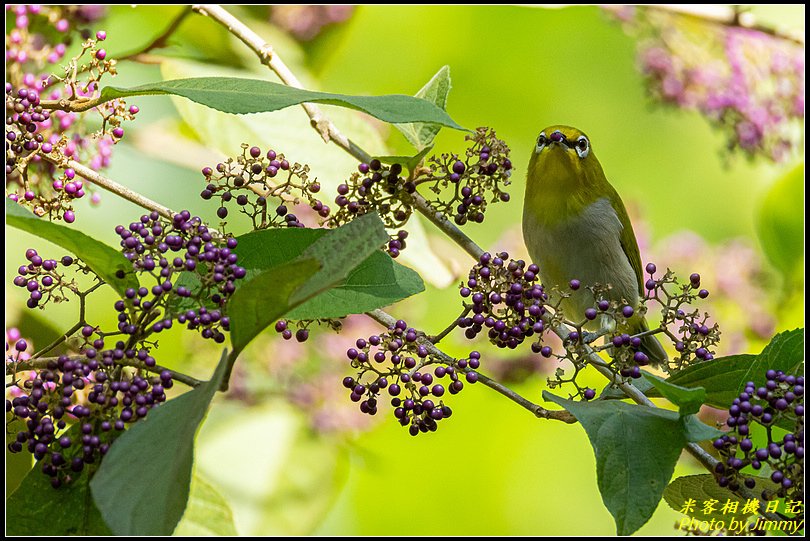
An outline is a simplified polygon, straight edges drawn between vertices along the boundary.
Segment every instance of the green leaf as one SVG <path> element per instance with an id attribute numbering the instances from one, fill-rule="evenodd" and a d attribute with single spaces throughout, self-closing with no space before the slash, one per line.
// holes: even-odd
<path id="1" fill-rule="evenodd" d="M 448 95 L 451 89 L 450 68 L 446 64 L 438 71 L 424 87 L 417 92 L 416 97 L 426 100 L 445 111 Z M 395 126 L 403 134 L 407 140 L 419 150 L 429 147 L 441 128 L 435 124 L 426 124 L 422 122 L 414 122 Z"/>
<path id="2" fill-rule="evenodd" d="M 369 213 L 353 220 L 349 223 L 331 231 L 326 235 L 314 242 L 302 253 L 302 257 L 311 257 L 319 261 L 321 265 L 319 272 L 295 294 L 294 299 L 300 302 L 342 281 L 349 276 L 350 272 L 384 244 L 389 238 L 379 214 Z"/>
<path id="3" fill-rule="evenodd" d="M 225 350 L 210 380 L 192 390 L 153 409 L 145 419 L 135 424 L 115 441 L 90 484 L 93 498 L 107 524 L 115 535 L 171 535 L 184 513 L 188 501 L 194 455 L 194 444 L 197 431 L 207 412 L 210 402 L 221 385 L 224 375 L 235 358 L 235 352 L 230 355 Z"/>
<path id="4" fill-rule="evenodd" d="M 204 536 L 234 536 L 238 535 L 234 522 L 232 510 L 224 498 L 208 481 L 196 474 L 192 477 L 188 502 L 185 513 L 174 532 L 175 536 L 195 537 Z"/>
<path id="5" fill-rule="evenodd" d="M 804 182 L 804 162 L 797 165 L 774 184 L 762 200 L 757 219 L 757 233 L 764 252 L 768 259 L 785 277 L 788 281 L 797 280 L 800 284 L 804 273 L 804 209 L 803 204 Z"/>
<path id="6" fill-rule="evenodd" d="M 544 391 L 542 397 L 563 407 L 575 416 L 587 433 L 596 457 L 598 486 L 604 503 L 616 522 L 618 535 L 630 535 L 646 523 L 653 514 L 672 475 L 675 465 L 686 442 L 677 413 L 652 407 L 633 405 L 618 401 L 600 401 L 588 403 L 566 400 Z"/>
<path id="7" fill-rule="evenodd" d="M 424 148 L 414 156 L 374 156 L 383 163 L 388 164 L 393 164 L 398 163 L 410 171 L 412 171 L 422 162 L 424 158 L 435 146 L 431 144 Z"/>
<path id="8" fill-rule="evenodd" d="M 127 288 L 138 288 L 139 284 L 132 271 L 132 266 L 119 251 L 79 231 L 42 219 L 10 200 L 6 198 L 6 224 L 35 235 L 64 248 L 79 257 L 97 274 L 108 284 L 122 295 Z M 122 279 L 115 276 L 118 271 L 122 271 L 126 273 Z"/>
<path id="9" fill-rule="evenodd" d="M 334 230 L 312 242 L 297 259 L 280 266 L 271 267 L 240 286 L 229 301 L 231 322 L 231 338 L 235 351 L 240 351 L 264 328 L 296 306 L 344 281 L 356 267 L 377 250 L 389 238 L 377 213 L 370 213 Z"/>
<path id="10" fill-rule="evenodd" d="M 463 130 L 444 110 L 427 100 L 403 95 L 367 96 L 356 96 L 304 90 L 264 80 L 223 77 L 203 77 L 155 82 L 131 88 L 105 87 L 100 94 L 103 101 L 132 96 L 168 94 L 180 96 L 214 109 L 233 114 L 243 114 L 275 111 L 303 103 L 321 103 L 355 109 L 369 114 L 385 122 L 394 123 L 421 122 Z"/>
<path id="11" fill-rule="evenodd" d="M 416 272 L 400 264 L 378 249 L 362 262 L 338 285 L 316 296 L 289 312 L 286 317 L 293 319 L 339 318 L 351 314 L 361 313 L 386 306 L 424 290 L 424 284 Z M 330 234 L 327 230 L 294 228 L 290 229 L 272 229 L 257 231 L 238 237 L 239 243 L 235 251 L 239 256 L 239 264 L 248 270 L 245 280 L 249 280 L 260 271 L 294 259 L 316 240 Z"/>
<path id="12" fill-rule="evenodd" d="M 696 415 L 686 415 L 681 418 L 682 427 L 688 442 L 699 442 L 717 438 L 723 435 L 724 432 L 716 428 L 703 423 Z"/>
<path id="13" fill-rule="evenodd" d="M 112 535 L 90 496 L 89 479 L 89 472 L 85 471 L 71 482 L 55 490 L 51 485 L 51 478 L 43 473 L 40 467 L 35 466 L 26 476 L 18 487 L 6 501 L 6 534 L 16 536 L 46 536 L 91 535 L 95 536 Z M 77 423 L 67 431 L 66 435 L 76 438 L 80 436 L 80 427 Z"/>
<path id="14" fill-rule="evenodd" d="M 746 500 L 727 489 L 720 487 L 712 474 L 700 474 L 680 477 L 672 481 L 664 492 L 663 498 L 671 508 L 677 512 L 701 521 L 724 521 L 727 526 L 731 519 L 746 521 L 753 513 L 742 513 L 745 508 Z M 726 513 L 722 512 L 723 505 L 728 501 L 737 503 L 737 512 L 732 512 L 733 505 L 728 506 Z M 713 501 L 720 502 L 706 507 L 705 502 Z M 690 500 L 694 500 L 694 505 L 689 505 Z M 760 486 L 755 492 L 761 492 Z M 764 484 L 765 480 L 759 482 Z"/>
<path id="15" fill-rule="evenodd" d="M 732 402 L 744 388 L 747 380 L 763 385 L 766 371 L 770 369 L 781 370 L 788 374 L 797 374 L 803 370 L 804 352 L 803 329 L 783 332 L 775 336 L 759 355 L 742 354 L 718 358 L 690 366 L 672 375 L 667 381 L 678 386 L 692 388 L 700 386 L 706 389 L 706 403 L 719 408 L 728 408 Z"/>
<path id="16" fill-rule="evenodd" d="M 258 334 L 271 323 L 285 314 L 298 303 L 292 302 L 290 297 L 319 271 L 318 260 L 308 258 L 291 261 L 269 269 L 260 273 L 239 287 L 229 301 L 229 312 L 231 320 L 231 341 L 235 351 L 239 352 Z"/>
<path id="17" fill-rule="evenodd" d="M 676 385 L 655 375 L 646 372 L 642 372 L 643 377 L 659 391 L 663 397 L 667 399 L 674 404 L 679 406 L 681 416 L 697 413 L 705 400 L 706 392 L 702 387 L 689 388 Z"/>
<path id="18" fill-rule="evenodd" d="M 619 387 L 610 384 L 605 387 L 600 395 L 599 399 L 627 399 L 628 397 Z M 632 385 L 646 395 L 651 396 L 650 391 L 656 388 L 648 381 L 642 378 L 632 382 Z"/>

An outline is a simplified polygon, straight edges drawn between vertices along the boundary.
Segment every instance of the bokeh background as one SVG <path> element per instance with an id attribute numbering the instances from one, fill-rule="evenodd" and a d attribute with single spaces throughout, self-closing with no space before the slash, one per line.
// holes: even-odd
<path id="1" fill-rule="evenodd" d="M 662 106 L 648 95 L 637 57 L 637 40 L 599 7 L 436 6 L 278 7 L 228 8 L 269 41 L 308 88 L 354 94 L 414 93 L 444 65 L 450 65 L 453 86 L 446 109 L 457 122 L 467 127 L 490 126 L 510 145 L 515 166 L 510 203 L 491 206 L 483 225 L 468 225 L 465 231 L 483 247 L 525 257 L 519 225 L 526 166 L 538 132 L 550 124 L 567 123 L 587 131 L 606 173 L 629 207 L 644 259 L 680 273 L 700 272 L 712 293 L 706 306 L 724 333 L 717 355 L 759 351 L 775 332 L 804 325 L 803 125 L 795 148 L 779 162 L 723 152 L 727 137 L 694 111 Z M 362 317 L 351 317 L 339 336 L 316 330 L 307 344 L 287 343 L 270 331 L 255 341 L 239 362 L 231 392 L 217 399 L 198 437 L 196 473 L 218 490 L 230 508 L 238 534 L 413 535 L 608 535 L 616 531 L 597 491 L 593 452 L 581 427 L 540 420 L 481 385 L 448 400 L 455 413 L 436 433 L 411 438 L 385 408 L 375 419 L 360 414 L 339 384 L 350 371 L 344 351 L 356 337 L 371 335 L 377 328 Z M 238 152 L 243 142 L 284 152 L 289 159 L 310 164 L 326 190 L 333 190 L 357 165 L 337 148 L 321 144 L 300 107 L 272 114 L 233 117 L 165 96 L 131 99 L 142 110 L 115 151 L 108 176 L 170 207 L 214 217 L 215 207 L 197 197 L 203 185 L 199 169 Z M 120 65 L 115 86 L 131 86 L 160 79 L 212 75 L 274 78 L 244 47 L 211 22 L 195 15 L 188 18 L 168 48 Z M 456 286 L 472 261 L 427 223 L 414 223 L 403 262 L 420 271 L 428 290 L 389 309 L 393 314 L 432 334 L 445 327 L 461 310 Z M 553 364 L 539 361 L 526 349 L 505 353 L 480 340 L 470 344 L 458 331 L 442 342 L 449 354 L 482 350 L 482 369 L 538 403 Z M 115 6 L 93 28 L 107 30 L 106 50 L 113 57 L 141 48 L 160 32 L 181 7 Z M 76 307 L 65 303 L 30 315 L 20 291 L 6 289 L 6 324 L 43 345 L 52 331 L 71 325 Z M 354 112 L 324 107 L 340 129 L 374 154 L 403 155 L 414 152 L 399 132 Z M 219 357 L 215 348 L 176 328 L 161 337 L 158 362 L 206 379 Z M 115 245 L 114 225 L 138 217 L 140 209 L 107 193 L 99 206 L 78 204 L 75 227 Z M 30 245 L 54 258 L 61 250 L 27 234 L 6 229 L 6 284 Z M 804 31 L 804 5 L 751 8 L 762 23 Z M 639 534 L 670 535 L 680 515 L 663 504 Z M 100 322 L 114 321 L 111 292 L 105 292 L 90 306 L 89 319 Z M 30 463 L 18 454 L 7 458 L 7 492 L 14 488 Z M 464 135 L 444 129 L 437 139 L 437 152 L 462 152 Z M 675 474 L 700 473 L 699 465 L 684 455 Z M 595 374 L 584 381 L 599 389 L 604 383 Z"/>

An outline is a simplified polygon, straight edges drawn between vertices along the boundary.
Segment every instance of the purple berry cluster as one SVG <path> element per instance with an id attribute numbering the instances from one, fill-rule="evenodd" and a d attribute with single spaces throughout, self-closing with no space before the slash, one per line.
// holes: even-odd
<path id="1" fill-rule="evenodd" d="M 714 348 L 719 342 L 721 333 L 718 324 L 709 324 L 709 314 L 696 309 L 690 309 L 691 304 L 707 298 L 710 292 L 701 286 L 701 276 L 697 273 L 691 273 L 688 284 L 681 284 L 670 270 L 656 280 L 655 275 L 657 269 L 654 263 L 647 263 L 646 270 L 648 277 L 645 283 L 645 303 L 655 302 L 661 306 L 662 319 L 661 326 L 674 344 L 677 354 L 670 362 L 669 370 L 679 370 L 691 364 L 714 359 Z"/>
<path id="2" fill-rule="evenodd" d="M 146 349 L 128 349 L 123 342 L 118 342 L 114 348 L 103 350 L 103 340 L 99 339 L 92 344 L 98 347 L 85 347 L 80 357 L 63 355 L 49 362 L 45 368 L 31 373 L 31 378 L 17 383 L 18 393 L 10 400 L 6 399 L 7 423 L 9 428 L 16 427 L 16 437 L 7 447 L 14 453 L 27 449 L 41 465 L 42 471 L 51 478 L 54 488 L 71 481 L 89 464 L 94 464 L 106 454 L 116 438 L 131 424 L 146 417 L 150 409 L 166 400 L 165 390 L 173 386 L 171 373 L 166 370 L 150 378 L 138 372 L 129 372 L 125 366 L 137 359 L 146 367 L 155 367 L 155 361 Z"/>
<path id="3" fill-rule="evenodd" d="M 394 416 L 402 426 L 408 426 L 410 435 L 435 431 L 440 421 L 453 415 L 451 408 L 445 404 L 443 398 L 446 394 L 455 395 L 464 388 L 464 381 L 471 384 L 478 381 L 478 374 L 474 371 L 480 367 L 480 354 L 474 351 L 465 359 L 457 359 L 451 365 L 430 354 L 428 349 L 419 339 L 419 333 L 400 319 L 387 333 L 358 339 L 355 346 L 347 351 L 352 367 L 357 370 L 357 376 L 343 378 L 343 385 L 350 393 L 350 400 L 359 404 L 361 412 L 374 416 L 378 410 L 380 395 L 384 392 L 390 396 Z"/>
<path id="4" fill-rule="evenodd" d="M 478 128 L 474 134 L 465 138 L 472 143 L 464 155 L 446 154 L 431 157 L 424 166 L 430 171 L 428 175 L 419 175 L 416 184 L 427 183 L 431 191 L 442 196 L 439 200 L 431 201 L 431 207 L 448 217 L 452 216 L 456 225 L 463 225 L 469 222 L 482 223 L 488 203 L 508 202 L 511 196 L 503 189 L 509 185 L 512 171 L 512 164 L 509 158 L 510 150 L 504 141 L 497 138 L 494 130 L 486 128 Z"/>
<path id="5" fill-rule="evenodd" d="M 76 292 L 78 291 L 74 282 L 67 280 L 65 276 L 58 271 L 58 266 L 69 267 L 75 263 L 78 267 L 83 268 L 82 263 L 66 255 L 59 261 L 51 259 L 43 259 L 33 248 L 29 248 L 25 254 L 28 264 L 18 267 L 18 274 L 13 280 L 14 285 L 27 290 L 30 295 L 26 303 L 29 308 L 43 307 L 50 302 L 60 302 L 67 299 L 66 295 L 67 291 Z"/>
<path id="6" fill-rule="evenodd" d="M 309 179 L 310 166 L 289 162 L 284 155 L 271 149 L 264 154 L 260 148 L 243 144 L 242 155 L 217 164 L 214 168 L 206 167 L 201 170 L 207 184 L 199 195 L 205 200 L 219 199 L 220 205 L 216 213 L 220 219 L 225 220 L 234 208 L 251 218 L 254 229 L 264 229 L 270 227 L 305 227 L 296 215 L 289 212 L 288 206 L 298 205 L 301 198 L 305 199 L 313 211 L 325 219 L 330 215 L 330 208 L 314 196 L 322 189 L 316 179 Z M 271 199 L 281 199 L 281 204 L 276 205 Z"/>
<path id="7" fill-rule="evenodd" d="M 543 316 L 546 311 L 544 303 L 548 298 L 538 280 L 538 267 L 532 263 L 528 265 L 522 260 L 512 260 L 505 251 L 493 255 L 487 252 L 480 257 L 479 261 L 470 271 L 467 282 L 461 285 L 460 294 L 474 315 L 458 319 L 458 326 L 465 329 L 465 336 L 470 339 L 475 338 L 486 327 L 489 340 L 498 347 L 514 349 L 526 339 L 536 334 L 542 336 L 544 328 Z M 539 340 L 531 346 L 534 351 L 548 357 L 552 351 Z"/>
<path id="8" fill-rule="evenodd" d="M 639 58 L 649 94 L 663 104 L 699 111 L 717 128 L 726 133 L 728 151 L 739 150 L 750 157 L 761 156 L 777 161 L 787 160 L 793 150 L 801 147 L 800 130 L 804 117 L 804 87 L 805 57 L 803 44 L 752 29 L 725 25 L 653 8 L 638 7 L 632 10 L 615 8 L 629 31 L 639 36 Z"/>
<path id="9" fill-rule="evenodd" d="M 6 35 L 6 180 L 8 197 L 30 208 L 36 215 L 73 222 L 75 218 L 72 202 L 89 194 L 92 203 L 100 203 L 100 194 L 91 192 L 65 163 L 71 159 L 79 160 L 98 171 L 109 165 L 113 145 L 124 136 L 123 122 L 132 120 L 138 112 L 138 106 L 128 106 L 121 100 L 113 100 L 92 109 L 100 117 L 102 129 L 91 131 L 86 112 L 74 112 L 60 102 L 70 103 L 95 97 L 99 90 L 99 81 L 104 75 L 116 75 L 116 61 L 108 58 L 101 44 L 107 38 L 106 31 L 80 32 L 83 42 L 77 55 L 68 61 L 63 76 L 56 75 L 49 65 L 62 61 L 68 46 L 74 39 L 76 25 L 90 20 L 75 6 L 15 6 L 15 27 Z M 42 30 L 49 26 L 54 27 L 48 31 Z"/>
<path id="10" fill-rule="evenodd" d="M 401 230 L 388 242 L 387 251 L 394 258 L 404 249 L 407 232 L 403 229 L 413 212 L 413 197 L 419 185 L 425 184 L 440 198 L 428 202 L 433 209 L 444 216 L 453 216 L 456 223 L 462 225 L 469 221 L 479 223 L 483 221 L 487 205 L 499 201 L 509 201 L 509 195 L 502 190 L 509 182 L 512 166 L 508 158 L 510 148 L 502 141 L 497 139 L 493 130 L 480 127 L 474 134 L 466 137 L 471 144 L 464 155 L 446 154 L 435 156 L 406 171 L 401 163 L 385 164 L 376 158 L 360 165 L 347 181 L 339 185 L 335 201 L 336 209 L 327 223 L 333 227 L 342 225 L 361 215 L 374 211 L 380 215 L 387 228 Z"/>
<path id="11" fill-rule="evenodd" d="M 173 317 L 190 329 L 199 329 L 203 337 L 222 344 L 230 322 L 224 311 L 228 298 L 236 289 L 236 281 L 245 277 L 245 269 L 237 265 L 238 257 L 233 251 L 238 241 L 231 237 L 223 238 L 217 231 L 212 231 L 197 217 L 185 210 L 174 215 L 170 221 L 165 220 L 155 211 L 126 226 L 120 225 L 115 229 L 121 240 L 124 256 L 131 261 L 136 272 L 151 276 L 156 284 L 150 287 L 131 288 L 125 292 L 125 298 L 116 302 L 115 308 L 119 315 L 119 331 L 131 335 L 142 335 L 171 328 Z"/>
<path id="12" fill-rule="evenodd" d="M 742 484 L 749 488 L 754 488 L 756 483 L 754 476 L 743 471 L 749 466 L 758 471 L 764 467 L 770 472 L 770 480 L 778 486 L 775 491 L 766 490 L 762 495 L 767 501 L 775 497 L 803 500 L 804 460 L 804 377 L 788 375 L 776 370 L 768 370 L 765 375 L 765 384 L 757 387 L 753 381 L 747 382 L 744 391 L 733 401 L 726 424 L 730 427 L 730 431 L 713 442 L 714 448 L 718 450 L 723 460 L 715 469 L 718 485 L 736 490 Z M 783 427 L 792 427 L 789 433 L 778 437 L 771 429 L 777 425 Z M 767 435 L 767 443 L 756 433 L 757 427 L 764 428 L 762 436 Z"/>
<path id="13" fill-rule="evenodd" d="M 353 173 L 348 181 L 339 185 L 334 202 L 337 208 L 330 219 L 329 224 L 336 227 L 347 223 L 356 217 L 372 211 L 378 211 L 387 228 L 396 229 L 405 225 L 414 210 L 409 203 L 410 195 L 416 192 L 416 184 L 400 163 L 385 165 L 378 159 L 374 159 L 367 163 L 361 163 L 358 167 L 358 172 Z"/>

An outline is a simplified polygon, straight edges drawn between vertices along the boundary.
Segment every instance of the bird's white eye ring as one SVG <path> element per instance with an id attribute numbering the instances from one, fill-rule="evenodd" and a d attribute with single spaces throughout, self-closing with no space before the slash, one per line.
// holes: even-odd
<path id="1" fill-rule="evenodd" d="M 589 153 L 590 148 L 588 139 L 584 135 L 577 138 L 575 146 L 576 151 L 579 157 L 583 159 L 587 157 Z"/>
<path id="2" fill-rule="evenodd" d="M 543 132 L 538 136 L 536 148 L 536 153 L 538 153 L 543 150 L 547 143 L 547 139 L 545 133 Z"/>

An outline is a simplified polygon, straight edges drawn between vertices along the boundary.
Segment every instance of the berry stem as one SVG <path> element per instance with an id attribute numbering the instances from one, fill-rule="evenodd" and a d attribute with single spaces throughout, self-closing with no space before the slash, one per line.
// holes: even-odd
<path id="1" fill-rule="evenodd" d="M 52 163 L 58 167 L 67 168 L 71 168 L 80 176 L 88 181 L 125 199 L 145 209 L 156 211 L 163 216 L 171 220 L 174 214 L 172 210 L 138 193 L 133 191 L 126 187 L 73 160 L 65 160 L 64 157 L 50 156 L 46 154 L 41 154 L 42 158 Z"/>
<path id="2" fill-rule="evenodd" d="M 147 45 L 137 51 L 132 52 L 119 57 L 118 61 L 127 60 L 136 60 L 140 59 L 141 55 L 148 53 L 154 49 L 166 47 L 168 38 L 174 34 L 188 15 L 192 13 L 191 6 L 186 6 L 172 21 L 163 32 Z"/>
<path id="3" fill-rule="evenodd" d="M 116 361 L 116 365 L 131 367 L 154 373 L 159 373 L 163 371 L 167 371 L 171 373 L 173 380 L 183 383 L 191 387 L 196 387 L 206 382 L 159 365 L 149 367 L 140 360 L 124 358 Z M 20 361 L 6 366 L 6 375 L 10 375 L 15 372 L 42 369 L 47 368 L 49 363 L 58 361 L 58 357 L 45 357 L 47 358 L 30 359 L 26 361 Z M 68 358 L 73 361 L 79 361 L 87 359 L 82 355 L 73 355 Z"/>
<path id="4" fill-rule="evenodd" d="M 38 351 L 31 356 L 31 361 L 39 358 L 64 342 L 72 335 L 80 330 L 86 323 L 85 319 L 86 305 L 86 297 L 91 293 L 106 283 L 101 280 L 84 292 L 76 292 L 79 299 L 79 306 L 80 310 L 79 319 L 71 328 L 50 344 L 44 348 Z"/>
<path id="5" fill-rule="evenodd" d="M 438 334 L 434 336 L 427 337 L 427 340 L 433 344 L 437 344 L 453 330 L 457 327 L 460 319 L 464 318 L 468 315 L 472 308 L 471 306 L 466 306 L 466 304 L 464 309 L 458 317 L 446 328 Z"/>

